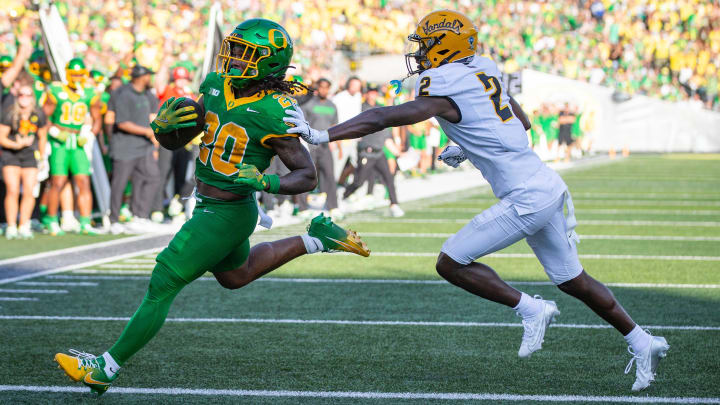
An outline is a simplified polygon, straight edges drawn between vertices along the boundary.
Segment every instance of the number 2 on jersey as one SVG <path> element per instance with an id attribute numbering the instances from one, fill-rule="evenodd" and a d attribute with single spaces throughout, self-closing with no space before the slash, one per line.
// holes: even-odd
<path id="1" fill-rule="evenodd" d="M 489 97 L 493 104 L 496 113 L 503 123 L 511 119 L 513 115 L 510 109 L 507 105 L 501 105 L 502 88 L 498 79 L 494 76 L 488 76 L 483 72 L 476 74 L 476 75 L 483 85 L 486 92 L 494 89 L 494 91 Z"/>
<path id="2" fill-rule="evenodd" d="M 219 125 L 219 119 L 216 113 L 207 110 L 205 118 L 207 126 L 207 130 L 201 140 L 200 150 L 198 158 L 204 165 L 208 165 L 208 159 L 213 170 L 226 176 L 231 176 L 239 170 L 234 166 L 241 162 L 248 142 L 248 137 L 244 128 L 232 122 L 228 122 L 218 129 Z"/>

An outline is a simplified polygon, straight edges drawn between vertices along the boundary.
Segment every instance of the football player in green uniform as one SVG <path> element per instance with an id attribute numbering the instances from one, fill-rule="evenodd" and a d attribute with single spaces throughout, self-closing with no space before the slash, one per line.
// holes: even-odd
<path id="1" fill-rule="evenodd" d="M 51 184 L 48 196 L 48 205 L 46 225 L 51 235 L 62 234 L 57 217 L 60 194 L 68 182 L 68 174 L 72 174 L 75 183 L 79 190 L 77 202 L 80 213 L 80 232 L 84 234 L 94 234 L 90 221 L 92 206 L 92 195 L 90 185 L 90 162 L 83 148 L 88 141 L 87 136 L 81 134 L 81 128 L 85 124 L 88 111 L 92 117 L 92 133 L 96 135 L 100 132 L 102 122 L 100 98 L 93 87 L 84 85 L 88 72 L 81 58 L 73 58 L 66 65 L 67 84 L 52 82 L 48 89 L 48 97 L 43 107 L 51 125 L 48 133 L 51 147 L 50 166 Z"/>
<path id="2" fill-rule="evenodd" d="M 287 109 L 299 109 L 289 94 L 300 84 L 283 80 L 293 52 L 293 43 L 283 27 L 269 20 L 251 19 L 242 23 L 224 40 L 216 62 L 217 72 L 209 73 L 201 85 L 199 104 L 204 107 L 206 127 L 196 164 L 197 202 L 192 217 L 175 236 L 167 248 L 158 255 L 146 296 L 114 345 L 100 357 L 71 350 L 72 355 L 58 353 L 54 358 L 69 377 L 83 383 L 99 394 L 106 391 L 122 365 L 154 336 L 163 324 L 172 301 L 182 288 L 209 270 L 223 287 L 233 289 L 242 287 L 293 259 L 306 254 L 341 250 L 368 257 L 370 251 L 354 232 L 344 230 L 322 214 L 313 219 L 306 234 L 250 247 L 249 238 L 257 225 L 258 209 L 255 197 L 256 191 L 284 194 L 297 194 L 310 191 L 317 185 L 316 170 L 308 152 L 295 134 L 286 134 L 287 124 L 282 120 Z M 175 136 L 175 129 L 194 126 L 197 113 L 192 105 L 179 108 L 183 99 L 170 99 L 164 103 L 152 125 L 154 133 Z M 283 176 L 262 174 L 276 154 L 291 172 Z"/>

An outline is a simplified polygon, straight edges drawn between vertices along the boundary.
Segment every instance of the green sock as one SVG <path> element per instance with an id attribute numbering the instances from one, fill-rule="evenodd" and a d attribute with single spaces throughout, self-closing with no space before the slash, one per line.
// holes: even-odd
<path id="1" fill-rule="evenodd" d="M 79 218 L 79 222 L 81 225 L 82 226 L 91 224 L 91 218 L 87 216 L 80 216 Z"/>
<path id="2" fill-rule="evenodd" d="M 152 339 L 162 326 L 167 316 L 170 307 L 175 297 L 180 291 L 188 283 L 163 264 L 157 263 L 151 277 L 150 283 L 147 293 L 139 307 L 126 326 L 118 340 L 108 351 L 111 356 L 121 366 Z"/>
<path id="3" fill-rule="evenodd" d="M 43 204 L 39 205 L 39 210 L 41 217 L 44 217 L 47 213 L 47 205 L 41 205 Z"/>

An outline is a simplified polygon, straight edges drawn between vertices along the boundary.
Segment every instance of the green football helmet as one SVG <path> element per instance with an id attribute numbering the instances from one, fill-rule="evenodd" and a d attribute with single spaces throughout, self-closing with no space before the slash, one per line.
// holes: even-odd
<path id="1" fill-rule="evenodd" d="M 243 22 L 234 29 L 231 34 L 223 39 L 220 51 L 216 59 L 216 70 L 222 77 L 231 79 L 231 84 L 237 88 L 243 88 L 253 81 L 259 81 L 267 77 L 284 78 L 293 54 L 293 43 L 288 33 L 280 24 L 264 19 L 251 19 Z"/>
<path id="2" fill-rule="evenodd" d="M 12 64 L 12 58 L 8 55 L 1 55 L 0 58 L 0 77 L 4 72 L 4 71 L 8 69 Z"/>
<path id="3" fill-rule="evenodd" d="M 72 58 L 66 65 L 65 69 L 67 82 L 69 87 L 73 88 L 77 88 L 82 86 L 88 76 L 88 72 L 83 60 L 80 58 Z"/>

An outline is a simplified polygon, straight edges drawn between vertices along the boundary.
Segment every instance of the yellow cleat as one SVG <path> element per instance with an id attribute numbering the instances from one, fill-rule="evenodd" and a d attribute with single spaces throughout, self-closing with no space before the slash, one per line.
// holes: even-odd
<path id="1" fill-rule="evenodd" d="M 54 360 L 59 364 L 58 368 L 62 369 L 70 379 L 76 382 L 81 382 L 99 395 L 101 395 L 108 390 L 112 382 L 117 377 L 117 373 L 111 378 L 107 377 L 104 368 L 105 363 L 103 358 L 94 356 L 90 354 L 71 349 L 68 351 L 75 356 L 59 353 L 55 355 Z"/>

